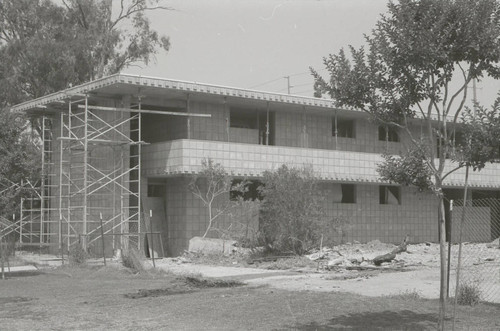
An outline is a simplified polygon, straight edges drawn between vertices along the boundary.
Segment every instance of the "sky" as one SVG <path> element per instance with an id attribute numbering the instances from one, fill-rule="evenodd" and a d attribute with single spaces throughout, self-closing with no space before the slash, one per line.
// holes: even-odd
<path id="1" fill-rule="evenodd" d="M 174 9 L 148 12 L 153 28 L 159 32 L 170 37 L 171 47 L 168 53 L 158 54 L 156 62 L 142 68 L 134 67 L 124 71 L 128 73 L 157 77 L 273 92 L 288 93 L 288 75 L 291 94 L 313 96 L 313 81 L 308 67 L 316 68 L 321 74 L 327 75 L 323 63 L 323 58 L 351 45 L 358 47 L 364 44 L 364 34 L 370 34 L 380 16 L 387 8 L 387 0 L 182 0 L 169 0 L 163 3 Z M 491 105 L 500 89 L 500 82 L 484 81 L 477 83 L 477 98 L 482 104 Z"/>

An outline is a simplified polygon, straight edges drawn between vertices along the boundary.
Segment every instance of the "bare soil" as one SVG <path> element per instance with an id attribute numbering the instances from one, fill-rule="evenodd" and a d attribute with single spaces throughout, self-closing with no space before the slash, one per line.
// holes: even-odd
<path id="1" fill-rule="evenodd" d="M 409 245 L 406 253 L 398 254 L 396 260 L 379 268 L 363 270 L 348 270 L 349 261 L 365 261 L 391 250 L 395 246 L 373 242 L 365 245 L 358 244 L 336 247 L 336 251 L 346 258 L 347 262 L 327 268 L 324 263 L 287 260 L 247 265 L 248 259 L 241 259 L 239 255 L 227 257 L 159 259 L 155 261 L 156 268 L 145 274 L 135 274 L 115 261 L 108 261 L 108 266 L 103 268 L 101 260 L 93 260 L 88 267 L 47 267 L 34 272 L 9 273 L 7 280 L 0 280 L 0 330 L 248 330 L 323 330 L 338 329 L 361 330 L 434 330 L 437 324 L 439 277 L 439 250 L 436 244 Z M 500 304 L 482 303 L 473 307 L 457 306 L 457 330 L 500 330 Z M 499 263 L 500 249 L 471 246 L 463 249 L 476 253 L 481 249 L 490 258 L 485 262 L 483 253 L 474 267 L 481 271 L 485 263 Z M 17 254 L 25 261 L 37 264 L 56 264 L 61 262 L 55 257 L 33 254 Z M 446 329 L 451 329 L 451 301 L 447 313 Z M 195 283 L 187 281 L 188 278 L 199 279 Z M 151 261 L 144 261 L 151 267 Z"/>
<path id="2" fill-rule="evenodd" d="M 250 285 L 233 287 L 215 287 L 193 286 L 186 282 L 186 278 L 168 273 L 156 273 L 149 275 L 135 275 L 125 270 L 114 267 L 65 268 L 50 270 L 36 276 L 14 277 L 0 282 L 0 330 L 287 330 L 291 329 L 300 330 L 434 330 L 436 325 L 438 304 L 436 300 L 426 300 L 403 295 L 391 297 L 368 297 L 347 293 L 284 290 L 271 287 Z M 498 305 L 481 305 L 473 307 L 459 307 L 458 330 L 499 330 L 500 324 L 497 318 L 500 309 Z M 446 325 L 451 325 L 449 318 Z"/>

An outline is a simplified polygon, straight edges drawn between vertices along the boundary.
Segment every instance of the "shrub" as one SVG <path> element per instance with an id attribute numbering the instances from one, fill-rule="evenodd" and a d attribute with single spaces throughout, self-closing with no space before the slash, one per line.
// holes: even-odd
<path id="1" fill-rule="evenodd" d="M 292 168 L 284 165 L 275 171 L 266 171 L 264 174 L 263 185 L 260 189 L 263 200 L 261 204 L 260 225 L 260 238 L 263 244 L 269 247 L 276 252 L 285 253 L 292 252 L 299 255 L 303 255 L 313 247 L 318 246 L 325 223 L 325 214 L 321 206 L 322 199 L 319 194 L 316 181 L 311 168 Z"/>
<path id="2" fill-rule="evenodd" d="M 134 249 L 130 249 L 129 251 L 123 254 L 122 255 L 122 264 L 127 268 L 128 268 L 137 273 L 143 272 L 145 270 L 144 266 L 142 262 L 143 259 L 141 254 L 138 250 Z"/>
<path id="3" fill-rule="evenodd" d="M 467 283 L 469 284 L 464 284 L 459 286 L 457 297 L 457 303 L 460 305 L 468 305 L 473 306 L 479 303 L 480 302 L 481 292 L 477 283 Z"/>
<path id="4" fill-rule="evenodd" d="M 69 260 L 70 264 L 76 265 L 80 265 L 85 264 L 88 258 L 88 254 L 86 250 L 82 247 L 82 245 L 78 243 L 72 246 L 69 251 Z"/>

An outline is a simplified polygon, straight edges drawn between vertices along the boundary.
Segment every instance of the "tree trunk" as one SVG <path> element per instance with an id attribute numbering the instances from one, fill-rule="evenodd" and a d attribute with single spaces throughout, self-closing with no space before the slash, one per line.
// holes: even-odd
<path id="1" fill-rule="evenodd" d="M 407 250 L 407 245 L 409 240 L 409 236 L 407 235 L 404 239 L 402 243 L 389 253 L 379 256 L 378 256 L 373 259 L 373 263 L 377 266 L 379 266 L 384 262 L 389 262 L 393 260 L 396 256 L 399 253 L 403 252 Z"/>
<path id="2" fill-rule="evenodd" d="M 441 189 L 439 197 L 438 218 L 439 233 L 440 255 L 440 298 L 439 313 L 438 330 L 444 330 L 444 321 L 446 309 L 446 305 L 445 298 L 447 291 L 447 286 L 446 279 L 447 275 L 446 240 L 446 233 L 445 220 L 444 197 Z"/>

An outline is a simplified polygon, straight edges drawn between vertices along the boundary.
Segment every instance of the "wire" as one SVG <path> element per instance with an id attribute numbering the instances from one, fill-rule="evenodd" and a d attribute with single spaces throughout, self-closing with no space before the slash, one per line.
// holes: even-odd
<path id="1" fill-rule="evenodd" d="M 251 89 L 265 85 L 266 85 L 273 82 L 283 79 L 283 77 L 280 77 L 269 81 L 249 87 L 249 89 Z"/>
<path id="2" fill-rule="evenodd" d="M 311 74 L 310 70 L 309 71 L 297 73 L 281 76 L 280 77 L 264 82 L 247 88 L 251 89 L 265 85 L 284 79 L 286 77 L 292 77 L 304 75 L 309 75 Z M 323 69 L 316 71 L 319 73 L 327 71 L 327 69 Z M 306 85 L 295 85 L 292 87 L 304 86 Z"/>

